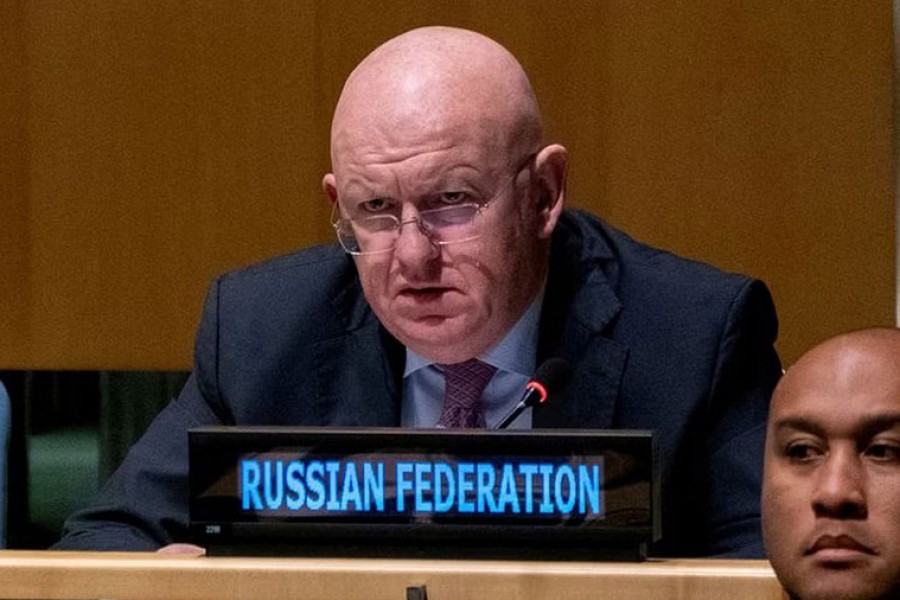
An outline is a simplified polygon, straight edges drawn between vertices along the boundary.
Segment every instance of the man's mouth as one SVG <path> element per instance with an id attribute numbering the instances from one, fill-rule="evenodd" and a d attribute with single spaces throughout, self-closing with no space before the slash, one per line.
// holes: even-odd
<path id="1" fill-rule="evenodd" d="M 844 534 L 833 535 L 826 534 L 818 537 L 804 552 L 804 556 L 814 556 L 819 560 L 826 562 L 846 562 L 858 559 L 863 556 L 871 556 L 877 554 L 873 549 L 850 535 Z"/>
<path id="2" fill-rule="evenodd" d="M 438 300 L 446 293 L 451 290 L 450 288 L 434 286 L 436 287 L 406 288 L 399 293 L 399 296 L 419 302 L 429 302 Z"/>

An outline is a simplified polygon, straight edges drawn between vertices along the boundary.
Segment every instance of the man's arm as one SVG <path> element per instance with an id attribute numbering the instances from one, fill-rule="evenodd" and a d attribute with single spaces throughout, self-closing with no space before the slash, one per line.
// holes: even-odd
<path id="1" fill-rule="evenodd" d="M 166 544 L 187 541 L 189 492 L 188 487 L 188 428 L 220 422 L 200 396 L 194 375 L 192 375 L 181 394 L 160 413 L 142 437 L 131 449 L 90 506 L 69 516 L 64 526 L 62 538 L 52 549 L 117 550 L 154 550 Z"/>
<path id="2" fill-rule="evenodd" d="M 694 457 L 705 468 L 697 471 L 704 481 L 697 482 L 706 487 L 706 512 L 708 527 L 707 547 L 710 554 L 740 557 L 764 557 L 760 521 L 760 498 L 766 418 L 771 394 L 781 374 L 781 364 L 774 347 L 778 326 L 773 302 L 765 285 L 758 281 L 750 281 L 740 289 L 733 302 L 720 340 L 709 402 L 704 413 L 708 423 L 706 440 L 701 446 L 704 456 Z"/>
<path id="3" fill-rule="evenodd" d="M 187 541 L 189 513 L 188 454 L 188 430 L 196 426 L 222 424 L 223 420 L 209 403 L 217 399 L 218 325 L 219 281 L 212 285 L 206 298 L 203 317 L 196 338 L 195 369 L 177 398 L 164 408 L 130 450 L 123 461 L 103 487 L 90 506 L 71 515 L 64 524 L 62 539 L 51 548 L 56 549 L 113 550 L 154 550 L 167 544 Z"/>

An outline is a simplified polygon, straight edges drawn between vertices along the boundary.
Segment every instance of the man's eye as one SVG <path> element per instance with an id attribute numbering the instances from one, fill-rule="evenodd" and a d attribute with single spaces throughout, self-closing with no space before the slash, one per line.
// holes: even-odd
<path id="1" fill-rule="evenodd" d="M 469 200 L 469 196 L 466 192 L 460 191 L 450 191 L 441 193 L 439 197 L 439 203 L 443 205 L 455 205 L 463 203 Z"/>
<path id="2" fill-rule="evenodd" d="M 900 444 L 893 442 L 874 442 L 865 449 L 865 456 L 878 462 L 900 464 Z"/>
<path id="3" fill-rule="evenodd" d="M 389 208 L 390 204 L 388 200 L 384 198 L 374 198 L 360 204 L 360 207 L 363 212 L 372 213 L 378 213 L 386 211 Z"/>
<path id="4" fill-rule="evenodd" d="M 795 442 L 788 445 L 784 450 L 784 454 L 791 462 L 808 462 L 822 455 L 822 451 L 812 444 L 805 442 Z"/>

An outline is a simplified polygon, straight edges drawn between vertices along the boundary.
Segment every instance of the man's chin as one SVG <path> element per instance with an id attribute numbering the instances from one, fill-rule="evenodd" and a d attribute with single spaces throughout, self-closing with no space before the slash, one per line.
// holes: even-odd
<path id="1" fill-rule="evenodd" d="M 791 598 L 802 600 L 838 600 L 878 600 L 884 598 L 896 598 L 897 596 L 888 592 L 889 586 L 879 581 L 877 575 L 861 569 L 848 568 L 839 570 L 828 570 L 824 572 L 820 570 L 807 574 L 806 578 L 808 583 L 812 583 L 796 593 L 789 594 Z"/>
<path id="2" fill-rule="evenodd" d="M 396 336 L 402 343 L 418 354 L 439 363 L 455 363 L 470 359 L 483 351 L 482 345 L 476 335 L 471 332 L 479 329 L 449 327 L 446 320 L 442 323 L 417 322 L 414 327 L 407 327 L 400 330 Z"/>

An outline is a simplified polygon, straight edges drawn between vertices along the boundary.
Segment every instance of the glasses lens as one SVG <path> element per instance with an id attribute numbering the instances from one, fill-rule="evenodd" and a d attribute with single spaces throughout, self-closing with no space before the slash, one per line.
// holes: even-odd
<path id="1" fill-rule="evenodd" d="M 341 220 L 333 224 L 339 241 L 339 242 L 346 252 L 353 254 L 359 254 L 361 251 L 356 237 L 353 233 L 352 226 L 349 221 Z"/>
<path id="2" fill-rule="evenodd" d="M 379 253 L 389 251 L 395 247 L 399 236 L 400 223 L 396 217 L 387 215 L 380 215 L 358 219 L 339 219 L 334 225 L 341 246 L 349 253 L 358 255 Z M 481 206 L 474 204 L 461 205 L 423 211 L 411 222 L 412 226 L 418 226 L 423 233 L 439 244 L 448 244 L 473 240 L 480 236 Z"/>
<path id="3" fill-rule="evenodd" d="M 472 239 L 479 234 L 478 228 L 480 217 L 479 206 L 474 204 L 464 204 L 464 205 L 448 207 L 420 212 L 420 221 L 425 232 L 441 243 L 452 243 Z"/>
<path id="4" fill-rule="evenodd" d="M 394 216 L 383 215 L 351 220 L 347 219 L 342 219 L 337 222 L 336 229 L 340 243 L 345 250 L 354 254 L 362 254 L 382 252 L 391 249 L 395 243 L 398 221 Z"/>

